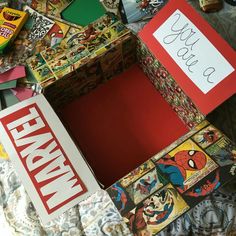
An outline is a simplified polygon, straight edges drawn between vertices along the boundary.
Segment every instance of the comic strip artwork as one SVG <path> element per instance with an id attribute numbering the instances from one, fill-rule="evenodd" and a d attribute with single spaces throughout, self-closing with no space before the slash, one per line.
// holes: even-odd
<path id="1" fill-rule="evenodd" d="M 155 235 L 171 222 L 177 218 L 189 209 L 189 207 L 183 199 L 175 188 L 170 184 L 156 192 L 140 203 L 133 209 L 125 215 L 124 214 L 124 219 L 135 236 L 144 235 L 149 235 L 147 236 Z"/>
<path id="2" fill-rule="evenodd" d="M 156 169 L 156 167 L 149 172 L 140 178 L 128 187 L 126 189 L 129 194 L 130 197 L 133 201 L 135 205 L 142 201 L 143 200 L 157 190 L 164 186 L 167 182 Z"/>
<path id="3" fill-rule="evenodd" d="M 231 164 L 236 163 L 236 148 L 232 141 L 225 137 L 223 137 L 206 149 L 206 152 L 213 157 L 220 166 L 233 165 Z"/>
<path id="4" fill-rule="evenodd" d="M 163 173 L 167 176 L 174 186 L 176 186 L 178 190 L 182 193 L 191 187 L 197 182 L 203 178 L 219 166 L 199 147 L 190 139 L 180 145 L 160 159 L 156 163 L 158 167 L 161 171 Z"/>
<path id="5" fill-rule="evenodd" d="M 189 133 L 174 143 L 128 174 L 107 190 L 110 196 L 132 232 L 135 236 L 144 235 L 155 235 L 185 212 L 195 206 L 207 196 L 236 176 L 236 148 L 234 144 L 217 129 L 205 120 Z"/>
<path id="6" fill-rule="evenodd" d="M 141 165 L 137 168 L 132 171 L 124 177 L 122 178 L 120 182 L 123 187 L 127 187 L 128 186 L 134 182 L 139 178 L 155 167 L 155 166 L 151 160 L 148 161 Z"/>
<path id="7" fill-rule="evenodd" d="M 134 206 L 133 202 L 129 196 L 129 195 L 125 188 L 122 187 L 119 182 L 117 182 L 111 186 L 107 191 L 110 196 L 116 207 L 122 215 L 129 211 L 130 209 L 134 208 L 135 204 Z"/>
<path id="8" fill-rule="evenodd" d="M 206 148 L 207 147 L 216 141 L 222 136 L 221 134 L 214 126 L 210 125 L 200 131 L 195 135 L 191 138 L 202 148 Z"/>
<path id="9" fill-rule="evenodd" d="M 184 195 L 187 196 L 195 198 L 207 196 L 208 195 L 221 186 L 220 175 L 220 171 L 218 168 L 217 170 L 213 172 L 193 187 L 190 190 L 186 191 Z"/>
<path id="10" fill-rule="evenodd" d="M 27 64 L 31 73 L 40 85 L 47 86 L 52 82 L 63 77 L 76 70 L 89 61 L 90 62 L 98 56 L 114 46 L 117 41 L 127 35 L 130 31 L 113 15 L 115 14 L 108 13 L 95 22 L 82 29 L 71 30 L 71 29 L 56 21 L 54 25 L 45 38 L 43 47 L 46 46 L 46 50 L 38 50 L 40 55 L 37 55 L 38 58 L 42 58 L 45 62 L 46 65 L 42 65 L 42 67 L 35 68 L 35 57 L 27 59 Z M 116 53 L 111 50 L 112 55 L 118 55 L 118 57 L 113 57 L 114 60 L 121 60 L 121 64 L 115 62 L 114 65 L 121 65 L 117 68 L 109 69 L 109 73 L 105 70 L 105 74 L 116 73 L 114 70 L 123 70 L 122 55 L 122 48 L 120 47 Z M 56 78 L 53 81 L 52 78 Z M 120 44 L 122 44 L 121 40 Z"/>

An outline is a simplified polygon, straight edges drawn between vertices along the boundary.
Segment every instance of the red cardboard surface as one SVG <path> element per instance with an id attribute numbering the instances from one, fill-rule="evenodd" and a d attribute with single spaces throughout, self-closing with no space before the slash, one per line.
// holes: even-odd
<path id="1" fill-rule="evenodd" d="M 89 164 L 92 168 L 99 181 L 107 187 L 141 164 L 153 155 L 167 146 L 187 132 L 188 130 L 168 104 L 154 87 L 139 67 L 135 65 L 125 72 L 93 91 L 67 105 L 62 111 L 62 116 L 65 122 L 68 126 L 72 134 L 78 143 L 81 150 Z"/>
<path id="2" fill-rule="evenodd" d="M 236 64 L 236 53 L 216 32 L 189 4 L 187 4 L 185 0 L 171 0 L 144 28 L 139 34 L 139 36 L 143 42 L 147 45 L 149 49 L 160 62 L 164 65 L 179 85 L 192 100 L 202 113 L 206 115 L 213 110 L 236 92 L 236 70 L 235 72 Z M 227 76 L 212 89 L 206 93 L 202 92 L 192 81 L 160 43 L 153 35 L 177 9 L 181 11 L 198 29 L 210 42 L 235 70 Z M 204 51 L 205 55 L 209 64 L 214 58 L 209 57 L 208 49 L 198 48 L 198 52 L 200 50 Z M 196 31 L 194 30 L 191 32 L 189 28 L 181 37 L 187 39 L 187 32 L 194 35 Z M 179 22 L 176 21 L 176 25 L 172 24 L 172 29 L 176 30 Z M 185 48 L 186 44 L 190 44 L 190 41 L 193 42 L 192 38 L 185 42 Z M 192 46 L 196 48 L 202 38 Z M 172 31 L 172 37 L 177 31 Z M 185 30 L 190 25 L 188 24 Z M 192 54 L 189 52 L 188 56 Z"/>

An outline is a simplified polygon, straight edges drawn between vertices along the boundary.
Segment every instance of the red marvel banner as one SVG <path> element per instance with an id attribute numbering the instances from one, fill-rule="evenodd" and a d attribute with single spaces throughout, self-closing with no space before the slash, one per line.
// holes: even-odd
<path id="1" fill-rule="evenodd" d="M 236 92 L 236 82 L 235 78 L 236 74 L 235 70 L 236 66 L 236 53 L 194 9 L 184 0 L 171 0 L 144 28 L 139 34 L 140 37 L 154 55 L 165 67 L 170 73 L 178 84 L 191 99 L 203 114 L 207 114 L 210 112 Z"/>
<path id="2" fill-rule="evenodd" d="M 98 185 L 96 181 L 82 157 L 71 140 L 69 136 L 50 106 L 42 95 L 39 95 L 16 105 L 0 113 L 0 128 L 2 136 L 2 142 L 12 161 L 35 207 L 44 223 L 52 219 L 90 195 L 95 191 L 99 189 Z"/>

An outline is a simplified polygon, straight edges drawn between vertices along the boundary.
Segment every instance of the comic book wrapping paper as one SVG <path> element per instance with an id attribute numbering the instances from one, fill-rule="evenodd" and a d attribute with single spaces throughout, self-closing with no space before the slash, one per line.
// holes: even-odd
<path id="1" fill-rule="evenodd" d="M 205 120 L 192 131 L 170 146 L 159 153 L 114 184 L 107 190 L 113 201 L 134 235 L 139 235 L 144 232 L 150 235 L 155 235 L 179 217 L 195 206 L 214 191 L 231 180 L 235 179 L 236 169 L 236 147 L 232 142 L 217 129 Z"/>
<path id="2" fill-rule="evenodd" d="M 192 102 L 190 98 L 186 95 L 170 74 L 156 58 L 152 54 L 148 49 L 145 44 L 138 40 L 137 53 L 137 57 L 139 62 L 143 69 L 144 73 L 148 76 L 150 80 L 157 89 L 174 110 L 187 126 L 191 128 L 200 123 L 204 118 L 204 117 Z"/>
<path id="3" fill-rule="evenodd" d="M 136 43 L 134 38 L 126 27 L 115 18 L 113 18 L 113 14 L 109 13 L 93 26 L 90 26 L 84 30 L 75 32 L 71 34 L 69 30 L 67 35 L 62 41 L 59 47 L 50 47 L 27 60 L 28 66 L 38 86 L 39 90 L 41 90 L 54 108 L 63 105 L 75 96 L 79 96 L 86 93 L 97 86 L 98 84 L 110 79 L 116 74 L 120 73 L 131 65 L 136 62 Z M 94 35 L 90 35 L 87 30 L 97 32 Z M 104 29 L 102 34 L 99 29 Z M 90 36 L 86 36 L 87 32 Z"/>

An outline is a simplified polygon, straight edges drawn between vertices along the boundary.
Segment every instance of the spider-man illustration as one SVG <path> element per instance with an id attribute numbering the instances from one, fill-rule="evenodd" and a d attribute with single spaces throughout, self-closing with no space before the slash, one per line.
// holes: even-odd
<path id="1" fill-rule="evenodd" d="M 112 188 L 116 193 L 117 191 L 117 195 L 116 197 L 112 197 L 115 202 L 119 204 L 120 202 L 121 206 L 121 207 L 119 211 L 122 212 L 120 211 L 124 210 L 127 202 L 127 198 L 125 193 L 123 189 L 119 186 L 118 185 L 116 182 L 113 186 L 112 184 L 111 190 Z"/>
<path id="2" fill-rule="evenodd" d="M 204 131 L 204 132 L 202 136 L 202 139 L 198 142 L 203 143 L 211 143 L 217 140 L 218 136 L 217 132 L 214 130 L 208 130 Z"/>
<path id="3" fill-rule="evenodd" d="M 186 193 L 186 195 L 194 197 L 205 196 L 209 194 L 220 186 L 220 180 L 219 171 L 217 171 L 216 174 L 215 178 L 212 182 L 208 180 L 207 179 L 206 183 L 201 186 L 190 191 Z"/>
<path id="4" fill-rule="evenodd" d="M 150 194 L 151 191 L 155 186 L 157 182 L 157 177 L 156 175 L 152 181 L 151 180 L 150 176 L 149 175 L 147 179 L 141 179 L 139 183 L 138 183 L 136 187 L 136 191 L 138 191 L 139 190 L 141 194 L 145 194 L 146 195 Z"/>
<path id="5" fill-rule="evenodd" d="M 186 186 L 184 184 L 185 179 L 186 181 L 186 176 L 187 172 L 185 171 L 198 171 L 204 168 L 207 162 L 207 160 L 206 156 L 203 152 L 194 150 L 183 150 L 178 152 L 172 157 L 169 155 L 167 155 L 160 159 L 157 163 L 158 166 L 163 173 L 167 174 L 170 180 L 174 185 L 178 187 L 180 191 L 184 191 L 186 190 Z"/>

